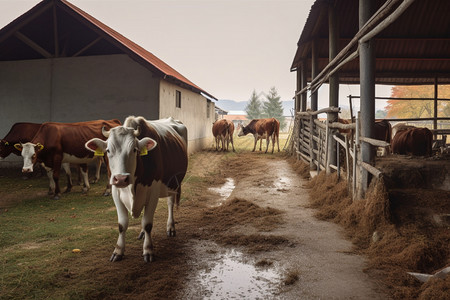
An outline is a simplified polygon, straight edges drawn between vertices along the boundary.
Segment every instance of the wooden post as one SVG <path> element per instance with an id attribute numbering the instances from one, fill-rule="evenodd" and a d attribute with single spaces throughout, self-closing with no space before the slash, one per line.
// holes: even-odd
<path id="1" fill-rule="evenodd" d="M 312 62 L 312 68 L 311 70 L 312 74 L 311 79 L 313 80 L 318 74 L 318 57 L 317 40 L 313 40 L 312 43 L 312 59 L 311 64 Z M 318 94 L 316 90 L 315 92 L 311 93 L 311 110 L 313 111 L 317 111 L 318 109 Z"/>
<path id="2" fill-rule="evenodd" d="M 303 62 L 301 68 L 301 89 L 304 89 L 307 85 L 307 71 L 306 60 L 303 60 Z M 305 90 L 305 92 L 301 94 L 301 101 L 300 99 L 301 105 L 301 111 L 306 111 L 307 107 L 307 93 Z"/>
<path id="3" fill-rule="evenodd" d="M 339 27 L 337 15 L 334 7 L 330 4 L 328 8 L 329 28 L 329 63 L 335 58 L 339 51 Z M 338 71 L 329 77 L 329 107 L 339 107 L 339 84 Z M 326 156 L 327 154 L 327 173 L 331 173 L 331 168 L 328 167 L 329 164 L 336 165 L 336 145 L 332 139 L 328 139 L 327 151 Z M 338 112 L 331 112 L 327 114 L 327 119 L 328 123 L 336 122 L 338 119 Z"/>
<path id="4" fill-rule="evenodd" d="M 360 69 L 361 121 L 361 136 L 372 138 L 373 136 L 375 117 L 375 53 L 374 49 L 375 47 L 373 39 L 360 44 Z M 373 1 L 359 0 L 359 27 L 362 28 L 372 15 L 374 3 Z M 362 161 L 371 164 L 374 159 L 374 152 L 371 145 L 363 142 L 361 145 L 361 157 Z M 370 175 L 366 170 L 361 168 L 361 185 L 359 193 L 360 197 L 364 197 L 366 191 L 367 191 Z"/>
<path id="5" fill-rule="evenodd" d="M 434 113 L 433 128 L 434 130 L 438 129 L 437 126 L 438 108 L 438 79 L 436 76 L 434 79 Z M 434 137 L 436 140 L 437 136 L 436 133 Z"/>
<path id="6" fill-rule="evenodd" d="M 300 102 L 301 95 L 299 95 L 296 93 L 302 89 L 301 84 L 301 69 L 298 68 L 296 73 L 296 77 L 297 81 L 296 82 L 297 90 L 296 88 L 295 105 L 295 112 L 297 112 L 301 111 L 301 107 Z"/>

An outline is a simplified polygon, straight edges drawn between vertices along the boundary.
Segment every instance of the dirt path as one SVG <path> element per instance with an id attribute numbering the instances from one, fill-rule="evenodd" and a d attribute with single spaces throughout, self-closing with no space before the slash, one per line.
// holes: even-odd
<path id="1" fill-rule="evenodd" d="M 267 207 L 281 211 L 282 224 L 274 225 L 272 230 L 259 230 L 253 226 L 240 224 L 232 227 L 227 234 L 246 236 L 261 235 L 268 237 L 281 237 L 287 241 L 282 247 L 275 246 L 267 251 L 256 251 L 250 254 L 245 251 L 245 247 L 230 246 L 224 247 L 211 240 L 190 240 L 190 247 L 195 252 L 191 266 L 195 275 L 188 285 L 190 289 L 182 292 L 182 298 L 203 298 L 228 299 L 233 298 L 276 299 L 387 299 L 380 286 L 364 272 L 365 260 L 352 252 L 352 244 L 343 237 L 343 233 L 337 224 L 317 220 L 313 215 L 314 211 L 308 207 L 308 192 L 302 187 L 307 183 L 297 175 L 287 161 L 280 156 L 273 156 L 254 153 L 244 153 L 230 158 L 221 163 L 219 154 L 206 154 L 196 163 L 198 171 L 193 168 L 194 173 L 207 176 L 214 164 L 221 166 L 214 176 L 221 184 L 217 185 L 213 180 L 205 194 L 204 198 L 212 208 L 221 206 L 234 199 L 251 202 L 263 208 Z"/>

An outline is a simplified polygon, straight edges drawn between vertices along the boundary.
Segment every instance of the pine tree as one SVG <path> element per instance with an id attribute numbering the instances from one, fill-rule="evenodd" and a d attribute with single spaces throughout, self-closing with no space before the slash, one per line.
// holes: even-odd
<path id="1" fill-rule="evenodd" d="M 257 94 L 255 90 L 252 91 L 251 97 L 245 109 L 247 116 L 249 120 L 261 118 L 262 114 L 262 104 L 258 94 Z"/>
<path id="2" fill-rule="evenodd" d="M 283 115 L 283 109 L 281 100 L 275 87 L 272 87 L 269 92 L 266 96 L 267 101 L 263 102 L 263 116 L 266 118 L 275 118 L 280 122 L 280 126 L 283 130 L 285 126 L 285 118 Z"/>

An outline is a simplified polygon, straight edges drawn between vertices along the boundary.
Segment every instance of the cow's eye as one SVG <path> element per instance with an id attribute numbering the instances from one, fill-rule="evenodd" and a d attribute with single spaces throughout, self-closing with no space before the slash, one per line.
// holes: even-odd
<path id="1" fill-rule="evenodd" d="M 107 151 L 105 152 L 110 153 L 110 150 L 108 149 L 105 150 Z"/>

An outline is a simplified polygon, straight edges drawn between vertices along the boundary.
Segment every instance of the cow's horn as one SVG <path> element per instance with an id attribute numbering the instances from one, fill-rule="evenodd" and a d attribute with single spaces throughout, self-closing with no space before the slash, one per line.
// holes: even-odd
<path id="1" fill-rule="evenodd" d="M 105 129 L 105 126 L 103 126 L 102 129 L 102 133 L 107 139 L 109 136 L 110 132 Z"/>
<path id="2" fill-rule="evenodd" d="M 137 137 L 140 135 L 140 128 L 138 125 L 136 130 L 134 130 L 134 136 Z"/>

